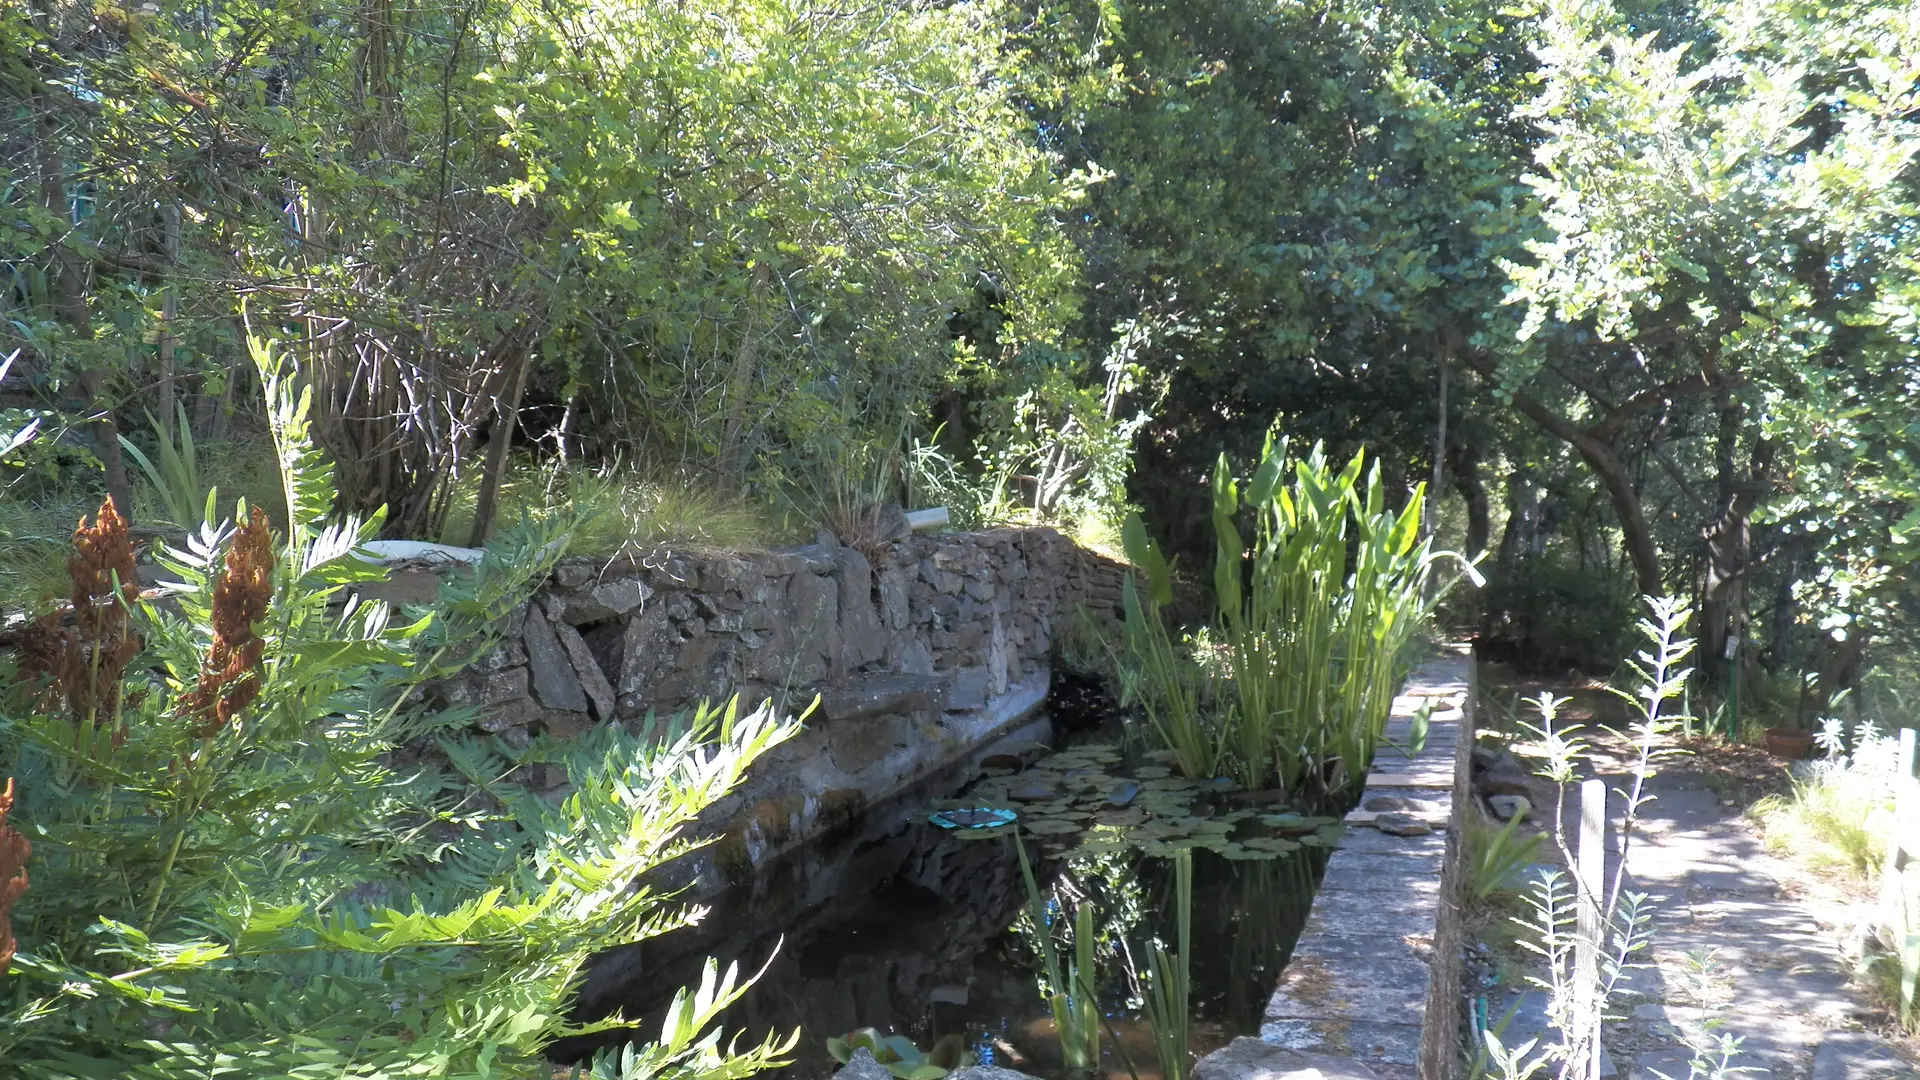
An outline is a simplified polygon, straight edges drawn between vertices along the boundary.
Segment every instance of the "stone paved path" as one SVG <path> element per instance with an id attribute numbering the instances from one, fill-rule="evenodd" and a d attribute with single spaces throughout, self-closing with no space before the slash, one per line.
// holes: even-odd
<path id="1" fill-rule="evenodd" d="M 1715 1021 L 1712 1031 L 1741 1037 L 1742 1053 L 1733 1063 L 1754 1070 L 1740 1075 L 1758 1080 L 1920 1080 L 1920 1067 L 1884 1040 L 1846 1027 L 1865 1006 L 1848 988 L 1849 969 L 1837 945 L 1847 928 L 1822 920 L 1833 916 L 1789 895 L 1782 885 L 1795 877 L 1791 867 L 1766 852 L 1755 829 L 1695 776 L 1671 769 L 1649 781 L 1657 800 L 1642 809 L 1642 822 L 1628 855 L 1633 890 L 1648 892 L 1654 917 L 1653 968 L 1638 972 L 1613 1009 L 1624 1018 L 1612 1024 L 1606 1038 L 1613 1074 L 1631 1080 L 1687 1080 L 1691 1055 L 1684 1043 Z M 1511 1029 L 1515 1033 L 1542 1025 L 1540 995 L 1532 994 Z M 1711 949 L 1716 976 L 1703 983 L 1692 957 Z"/>

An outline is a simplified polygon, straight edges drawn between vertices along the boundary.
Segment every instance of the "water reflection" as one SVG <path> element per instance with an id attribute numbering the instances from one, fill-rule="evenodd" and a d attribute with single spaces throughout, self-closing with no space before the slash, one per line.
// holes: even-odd
<path id="1" fill-rule="evenodd" d="M 583 994 L 583 1013 L 601 1015 L 615 1008 L 653 1021 L 676 987 L 696 980 L 705 955 L 755 968 L 773 957 L 758 985 L 729 1012 L 727 1028 L 753 1040 L 770 1031 L 802 1030 L 795 1063 L 783 1074 L 793 1080 L 824 1078 L 835 1069 L 824 1039 L 867 1026 L 906 1035 L 924 1050 L 949 1033 L 960 1033 L 981 1060 L 1048 1077 L 1067 1077 L 1050 1013 L 1039 990 L 1039 951 L 1011 838 L 964 842 L 923 823 L 926 800 L 954 789 L 962 778 L 948 777 L 870 814 L 853 832 L 815 844 L 771 868 L 757 882 L 718 899 L 703 925 L 644 944 L 621 984 L 590 986 Z M 1229 861 L 1204 850 L 1195 852 L 1191 1047 L 1197 1055 L 1258 1028 L 1265 1001 L 1304 923 L 1327 852 L 1307 847 L 1274 861 Z M 1116 1077 L 1158 1075 L 1153 1036 L 1143 1017 L 1140 979 L 1151 939 L 1173 942 L 1173 879 L 1168 861 L 1125 851 L 1072 860 L 1036 858 L 1036 874 L 1063 947 L 1074 908 L 1086 902 L 1094 911 L 1103 1058 L 1101 1071 Z"/>

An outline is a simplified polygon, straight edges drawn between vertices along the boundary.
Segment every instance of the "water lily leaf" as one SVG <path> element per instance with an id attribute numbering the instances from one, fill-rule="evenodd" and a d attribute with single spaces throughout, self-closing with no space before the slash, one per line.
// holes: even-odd
<path id="1" fill-rule="evenodd" d="M 1171 769 L 1163 766 L 1146 766 L 1134 770 L 1133 774 L 1137 779 L 1146 780 L 1167 778 L 1171 776 Z"/>
<path id="2" fill-rule="evenodd" d="M 1279 853 L 1262 851 L 1248 848 L 1239 844 L 1228 844 L 1218 852 L 1225 859 L 1237 861 L 1245 861 L 1268 860 L 1277 858 Z"/>
<path id="3" fill-rule="evenodd" d="M 1177 761 L 1178 753 L 1169 749 L 1161 749 L 1147 752 L 1142 755 L 1145 759 L 1171 764 Z"/>
<path id="4" fill-rule="evenodd" d="M 1280 853 L 1290 852 L 1299 850 L 1301 843 L 1277 837 L 1257 837 L 1241 841 L 1242 845 L 1250 849 Z"/>
<path id="5" fill-rule="evenodd" d="M 1298 837 L 1301 843 L 1319 847 L 1334 847 L 1338 845 L 1338 841 L 1345 835 L 1345 828 L 1343 824 L 1336 823 L 1322 826 L 1310 834 Z"/>
<path id="6" fill-rule="evenodd" d="M 1049 836 L 1083 832 L 1082 826 L 1077 822 L 1057 817 L 1048 817 L 1044 818 L 1030 819 L 1025 822 L 1026 830 L 1034 835 Z"/>
<path id="7" fill-rule="evenodd" d="M 1131 846 L 1121 841 L 1105 839 L 1090 839 L 1083 842 L 1077 847 L 1071 850 L 1070 855 L 1081 855 L 1092 856 L 1110 854 L 1126 850 Z"/>
<path id="8" fill-rule="evenodd" d="M 1140 825 L 1147 821 L 1147 814 L 1138 808 L 1129 808 L 1122 810 L 1106 810 L 1094 814 L 1094 821 L 1101 826 L 1128 827 Z"/>
<path id="9" fill-rule="evenodd" d="M 1176 791 L 1192 793 L 1196 790 L 1194 783 L 1189 779 L 1178 777 L 1144 778 L 1140 785 L 1145 791 L 1160 791 L 1169 792 Z"/>
<path id="10" fill-rule="evenodd" d="M 1197 820 L 1192 833 L 1196 836 L 1207 835 L 1227 836 L 1232 830 L 1234 825 L 1223 820 Z"/>
<path id="11" fill-rule="evenodd" d="M 1284 835 L 1294 835 L 1312 832 L 1337 821 L 1329 817 L 1311 817 L 1289 812 L 1285 813 L 1264 815 L 1260 819 L 1263 823 L 1272 827 Z"/>

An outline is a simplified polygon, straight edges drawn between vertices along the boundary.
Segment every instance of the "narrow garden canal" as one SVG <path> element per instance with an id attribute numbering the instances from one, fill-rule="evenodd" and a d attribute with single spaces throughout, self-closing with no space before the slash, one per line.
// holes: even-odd
<path id="1" fill-rule="evenodd" d="M 904 1038 L 935 1061 L 951 1062 L 958 1054 L 1044 1076 L 1159 1076 L 1147 995 L 1154 944 L 1176 949 L 1182 905 L 1175 853 L 1190 852 L 1188 1039 L 1196 1055 L 1258 1030 L 1263 1008 L 1310 910 L 1314 889 L 1339 826 L 1332 819 L 1291 812 L 1277 791 L 1247 792 L 1223 780 L 1200 784 L 1177 777 L 1152 752 L 1127 751 L 1111 723 L 1098 732 L 1014 744 L 936 777 L 873 810 L 851 828 L 799 850 L 713 900 L 700 926 L 647 943 L 636 978 L 595 997 L 594 1006 L 655 1018 L 676 987 L 696 982 L 706 956 L 764 972 L 748 995 L 729 1011 L 729 1028 L 756 1040 L 771 1032 L 800 1032 L 786 1076 L 808 1080 L 830 1075 L 838 1064 L 828 1044 L 862 1029 Z M 1072 1019 L 1076 995 L 1068 995 L 1067 1039 L 1042 992 L 1056 980 L 1083 986 L 1090 965 L 1098 1010 Z M 1089 1054 L 1095 1035 L 1099 1046 L 1092 1070 L 1068 1058 L 1077 1046 Z M 1090 925 L 1093 965 L 1076 952 L 1081 931 Z M 1035 928 L 1036 910 L 1052 935 L 1053 963 Z M 989 826 L 1012 812 L 1022 827 Z"/>

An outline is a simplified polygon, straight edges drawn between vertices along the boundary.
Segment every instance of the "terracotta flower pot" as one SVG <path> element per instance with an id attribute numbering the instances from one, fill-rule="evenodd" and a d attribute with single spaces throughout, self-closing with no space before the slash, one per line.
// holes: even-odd
<path id="1" fill-rule="evenodd" d="M 1798 760 L 1807 758 L 1811 751 L 1813 738 L 1812 732 L 1793 728 L 1768 728 L 1765 734 L 1767 751 L 1773 756 L 1785 759 Z"/>

